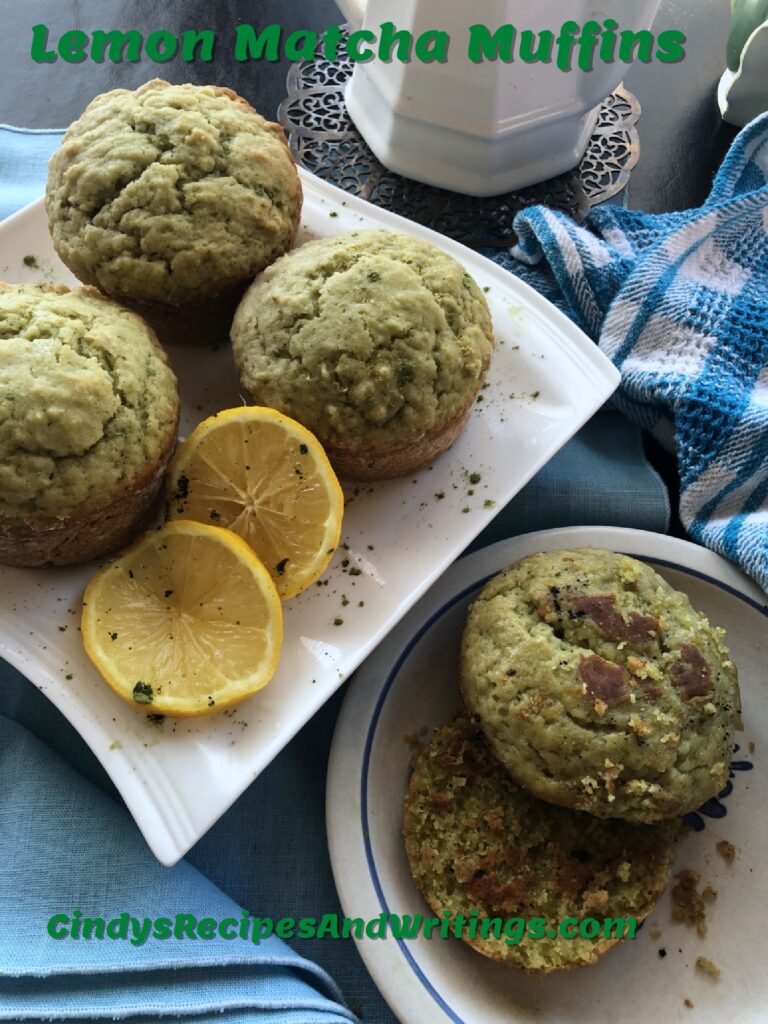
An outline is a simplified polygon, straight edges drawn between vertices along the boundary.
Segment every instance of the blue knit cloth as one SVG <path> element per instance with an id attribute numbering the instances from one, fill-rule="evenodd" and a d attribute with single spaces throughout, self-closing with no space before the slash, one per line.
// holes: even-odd
<path id="1" fill-rule="evenodd" d="M 680 518 L 693 539 L 736 561 L 768 591 L 768 113 L 745 128 L 735 140 L 703 207 L 669 215 L 651 215 L 610 206 L 594 211 L 583 228 L 548 208 L 536 207 L 515 218 L 519 242 L 512 255 L 538 269 L 520 274 L 564 308 L 599 344 L 623 374 L 615 403 L 626 415 L 676 451 L 681 479 Z"/>

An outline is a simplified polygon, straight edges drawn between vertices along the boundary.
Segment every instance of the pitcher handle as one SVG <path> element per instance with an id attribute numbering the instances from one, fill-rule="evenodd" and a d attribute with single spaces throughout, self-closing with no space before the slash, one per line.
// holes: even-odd
<path id="1" fill-rule="evenodd" d="M 366 0 L 336 0 L 337 5 L 341 11 L 346 21 L 352 30 L 356 30 L 360 28 L 364 19 L 366 4 Z"/>

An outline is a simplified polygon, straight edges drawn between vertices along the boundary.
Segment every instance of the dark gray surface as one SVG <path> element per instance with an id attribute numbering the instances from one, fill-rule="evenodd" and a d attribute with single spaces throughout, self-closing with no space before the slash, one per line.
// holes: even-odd
<path id="1" fill-rule="evenodd" d="M 0 122 L 37 127 L 61 127 L 75 118 L 94 94 L 119 86 L 133 87 L 152 77 L 225 85 L 242 94 L 267 116 L 273 117 L 283 94 L 287 65 L 263 62 L 236 63 L 229 44 L 236 23 L 245 21 L 260 26 L 279 21 L 290 31 L 301 28 L 320 30 L 342 19 L 333 0 L 116 0 L 4 0 L 4 59 L 0 67 Z M 630 69 L 625 80 L 643 105 L 641 161 L 633 177 L 629 196 L 632 207 L 650 210 L 673 210 L 700 203 L 734 132 L 720 123 L 715 98 L 716 83 L 723 69 L 730 10 L 729 0 L 663 0 L 657 21 L 658 29 L 674 27 L 684 30 L 689 38 L 686 60 L 677 65 L 639 65 Z M 145 60 L 136 65 L 103 63 L 37 65 L 29 58 L 33 24 L 46 23 L 57 38 L 66 29 L 137 29 L 147 34 L 160 28 L 172 31 L 215 29 L 221 41 L 214 64 L 186 63 L 178 59 L 161 66 Z"/>
<path id="2" fill-rule="evenodd" d="M 725 66 L 725 47 L 730 25 L 730 0 L 663 0 L 656 21 L 657 31 L 672 27 L 682 29 L 688 37 L 686 60 L 677 65 L 638 65 L 631 68 L 624 83 L 641 101 L 644 114 L 640 123 L 641 157 L 630 184 L 629 206 L 650 211 L 670 211 L 698 205 L 707 197 L 714 175 L 737 130 L 721 122 L 716 97 L 717 84 Z"/>
<path id="3" fill-rule="evenodd" d="M 64 127 L 77 117 L 92 96 L 112 88 L 132 88 L 156 76 L 176 82 L 224 85 L 240 93 L 265 115 L 273 117 L 284 94 L 288 63 L 272 64 L 267 61 L 236 63 L 229 42 L 234 36 L 234 26 L 244 21 L 261 27 L 276 22 L 283 24 L 287 33 L 301 29 L 321 30 L 343 19 L 332 0 L 182 0 L 4 0 L 4 60 L 0 68 L 0 122 L 37 127 Z M 56 38 L 68 29 L 97 30 L 138 30 L 146 35 L 161 28 L 176 33 L 191 30 L 215 30 L 219 41 L 214 63 L 187 63 L 178 58 L 160 65 L 144 58 L 139 64 L 85 63 L 76 66 L 60 60 L 51 65 L 35 64 L 30 58 L 33 25 L 46 24 Z"/>

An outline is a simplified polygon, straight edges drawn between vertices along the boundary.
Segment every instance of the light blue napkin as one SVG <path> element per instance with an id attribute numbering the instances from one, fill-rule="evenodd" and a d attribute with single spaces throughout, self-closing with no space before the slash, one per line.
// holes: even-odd
<path id="1" fill-rule="evenodd" d="M 17 129 L 11 126 L 0 125 L 0 221 L 38 198 L 44 193 L 49 159 L 60 143 L 63 132 L 55 129 L 45 130 Z"/>
<path id="2" fill-rule="evenodd" d="M 768 591 L 768 113 L 745 128 L 734 141 L 703 207 L 679 213 L 653 216 L 609 205 L 594 211 L 581 228 L 561 214 L 540 205 L 517 216 L 514 224 L 520 241 L 514 255 L 531 265 L 544 259 L 548 274 L 530 272 L 526 276 L 567 309 L 622 372 L 622 383 L 614 402 L 624 413 L 676 451 L 681 479 L 680 518 L 693 539 L 736 561 Z"/>
<path id="3" fill-rule="evenodd" d="M 126 913 L 140 921 L 186 913 L 202 918 L 242 920 L 241 908 L 186 863 L 165 870 L 148 854 L 142 838 L 123 808 L 77 773 L 18 723 L 0 716 L 0 777 L 4 786 L 0 802 L 0 863 L 3 867 L 0 906 L 0 1020 L 143 1019 L 150 1021 L 167 1014 L 198 1020 L 216 1019 L 226 1024 L 267 1019 L 275 1024 L 340 1024 L 354 1019 L 340 1004 L 341 994 L 325 973 L 273 937 L 258 944 L 226 938 L 148 941 L 141 945 L 120 939 L 53 939 L 47 932 L 47 921 L 55 915 L 100 918 L 108 922 Z"/>
<path id="4" fill-rule="evenodd" d="M 236 916 L 239 906 L 271 918 L 342 914 L 331 873 L 324 824 L 324 778 L 333 729 L 343 691 L 333 698 L 175 869 L 159 868 L 124 809 L 112 784 L 86 745 L 43 695 L 9 666 L 0 663 L 2 714 L 0 718 L 0 1020 L 79 1019 L 87 1024 L 122 1014 L 140 1024 L 179 1014 L 187 1024 L 251 1022 L 303 1024 L 349 1020 L 331 974 L 354 1012 L 368 1024 L 392 1024 L 395 1020 L 364 968 L 353 941 L 309 940 L 294 943 L 295 953 L 277 939 L 244 949 L 229 942 L 148 943 L 138 948 L 109 943 L 53 941 L 44 928 L 50 915 L 76 909 L 100 915 L 128 911 L 137 917 L 190 912 L 199 918 Z M 499 515 L 477 544 L 548 526 L 602 523 L 666 531 L 669 511 L 666 490 L 643 456 L 639 431 L 615 412 L 600 413 Z M 0 127 L 0 216 L 41 195 L 48 156 L 57 146 L 61 133 L 32 133 Z"/>

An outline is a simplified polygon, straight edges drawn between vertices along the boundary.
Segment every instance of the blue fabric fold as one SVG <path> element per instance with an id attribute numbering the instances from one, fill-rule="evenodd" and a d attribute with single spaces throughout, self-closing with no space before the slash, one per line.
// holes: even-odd
<path id="1" fill-rule="evenodd" d="M 622 382 L 613 404 L 676 452 L 681 480 L 680 518 L 693 539 L 737 562 L 768 591 L 768 113 L 747 126 L 736 138 L 716 178 L 710 196 L 701 208 L 665 215 L 650 215 L 609 205 L 595 210 L 581 228 L 564 215 L 540 205 L 516 216 L 518 244 L 514 251 L 527 280 L 534 282 L 572 316 L 621 370 Z"/>
<path id="2" fill-rule="evenodd" d="M 139 946 L 125 939 L 52 939 L 46 926 L 56 914 L 112 920 L 126 913 L 139 919 L 190 914 L 199 919 L 242 919 L 242 908 L 184 862 L 171 869 L 162 868 L 148 853 L 144 841 L 123 808 L 81 776 L 17 722 L 0 717 L 0 863 L 3 873 L 0 903 L 0 1020 L 61 1020 L 206 1015 L 267 1013 L 274 1024 L 335 1024 L 355 1019 L 343 1006 L 340 992 L 326 973 L 273 936 L 258 943 L 223 938 L 150 940 Z"/>

